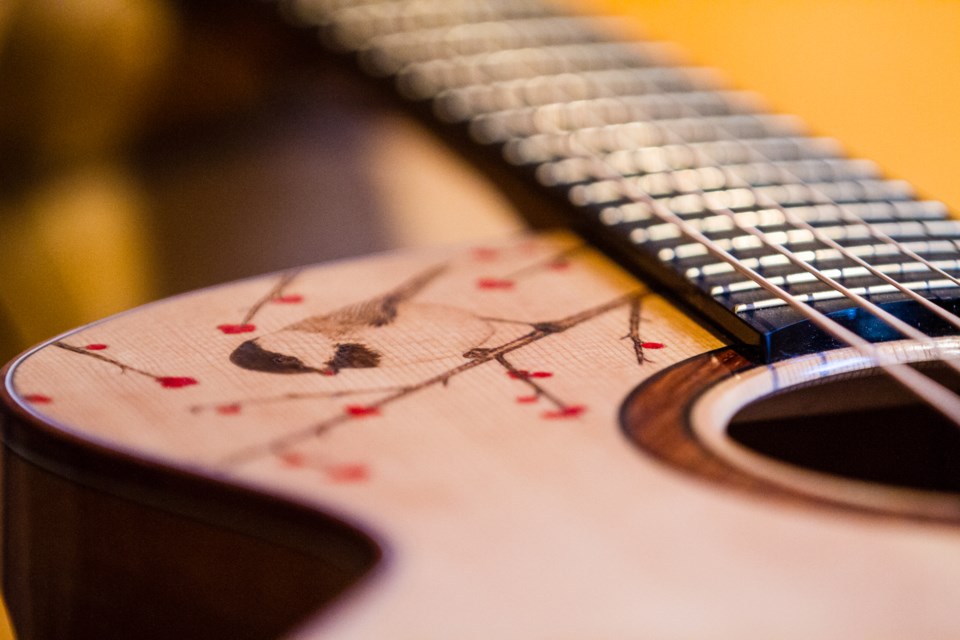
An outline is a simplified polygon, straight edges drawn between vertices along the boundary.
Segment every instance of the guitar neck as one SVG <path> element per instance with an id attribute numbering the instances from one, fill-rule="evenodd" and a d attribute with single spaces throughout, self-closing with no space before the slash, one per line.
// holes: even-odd
<path id="1" fill-rule="evenodd" d="M 807 136 L 796 118 L 765 112 L 752 95 L 723 89 L 707 70 L 674 64 L 670 50 L 656 43 L 617 42 L 601 20 L 561 17 L 539 2 L 425 2 L 400 14 L 393 3 L 321 1 L 296 3 L 299 18 L 318 27 L 330 47 L 352 54 L 369 75 L 390 79 L 400 95 L 441 128 L 451 129 L 471 147 L 523 176 L 528 187 L 558 205 L 570 225 L 628 268 L 672 294 L 693 311 L 767 360 L 836 347 L 840 342 L 813 326 L 770 290 L 777 287 L 870 340 L 892 340 L 901 334 L 860 308 L 823 278 L 828 278 L 935 336 L 953 329 L 909 297 L 914 292 L 956 312 L 959 224 L 948 219 L 943 204 L 915 199 L 909 184 L 882 178 L 873 163 L 844 157 L 834 140 Z M 895 276 L 905 288 L 898 289 L 883 278 Z"/>

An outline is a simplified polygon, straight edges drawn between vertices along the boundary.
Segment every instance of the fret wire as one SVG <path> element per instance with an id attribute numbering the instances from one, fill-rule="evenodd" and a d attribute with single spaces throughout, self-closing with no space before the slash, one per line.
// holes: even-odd
<path id="1" fill-rule="evenodd" d="M 811 181 L 836 183 L 875 180 L 877 173 L 875 165 L 868 161 L 813 158 L 800 160 L 779 160 L 764 162 L 738 163 L 722 165 L 753 187 L 774 186 L 784 186 L 790 184 L 807 184 Z M 669 174 L 681 174 L 686 178 L 698 180 L 704 190 L 711 191 L 733 188 L 738 185 L 727 185 L 719 174 L 721 164 L 698 165 L 681 169 L 664 169 L 645 171 L 621 171 L 624 177 L 642 182 L 654 180 L 660 175 Z M 554 167 L 542 165 L 536 169 L 538 177 L 554 186 L 574 185 L 590 180 L 585 172 L 586 165 L 581 163 L 579 173 L 558 180 Z M 774 171 L 771 167 L 773 163 L 788 167 L 802 182 L 776 179 L 766 171 Z M 683 188 L 682 193 L 690 191 Z"/>
<path id="2" fill-rule="evenodd" d="M 538 122 L 545 118 L 556 120 L 565 118 L 564 129 L 596 128 L 640 121 L 664 120 L 679 118 L 677 103 L 700 103 L 696 108 L 701 114 L 708 108 L 707 116 L 732 115 L 754 115 L 759 113 L 752 94 L 741 91 L 687 91 L 650 94 L 627 95 L 616 98 L 602 97 L 531 107 L 510 109 L 478 115 L 469 122 L 469 132 L 481 144 L 501 143 L 536 132 Z M 576 118 L 581 119 L 580 123 L 568 124 Z"/>
<path id="3" fill-rule="evenodd" d="M 918 253 L 937 254 L 955 254 L 960 253 L 960 242 L 947 240 L 917 241 L 902 243 L 909 246 Z M 711 277 L 732 271 L 728 264 L 721 262 L 717 262 L 689 268 L 684 272 L 686 277 L 691 280 L 703 277 Z M 876 257 L 890 257 L 899 253 L 896 247 L 888 244 L 868 244 L 847 247 L 847 251 L 861 255 L 868 255 Z M 796 252 L 812 263 L 838 261 L 843 254 L 833 249 L 812 250 Z M 753 268 L 761 268 L 766 269 L 784 265 L 788 262 L 779 255 L 768 255 L 757 258 L 741 258 L 741 261 Z"/>
<path id="4" fill-rule="evenodd" d="M 766 137 L 738 141 L 740 145 L 730 140 L 721 140 L 690 143 L 684 146 L 671 145 L 617 150 L 603 154 L 604 158 L 624 174 L 634 174 L 645 172 L 666 171 L 669 167 L 680 168 L 690 168 L 695 166 L 690 158 L 684 159 L 679 156 L 688 152 L 688 148 L 704 147 L 711 150 L 710 155 L 715 157 L 721 153 L 730 155 L 736 147 L 772 147 L 788 158 L 795 153 L 797 159 L 836 158 L 838 145 L 834 140 L 827 138 L 789 137 Z M 519 166 L 539 163 L 540 168 L 568 165 L 577 166 L 586 165 L 586 159 L 580 157 L 556 159 L 533 155 L 537 150 L 534 145 L 521 146 L 522 139 L 507 140 L 503 148 L 505 160 Z M 732 162 L 745 160 L 738 156 Z"/>
<path id="5" fill-rule="evenodd" d="M 850 220 L 865 228 L 869 233 L 881 241 L 900 246 L 898 241 L 871 225 L 851 211 L 845 210 L 844 206 L 836 201 L 822 190 L 807 182 L 755 148 L 745 148 L 746 153 L 759 158 L 779 171 L 792 176 L 796 184 L 802 184 L 837 207 L 843 218 Z M 789 223 L 810 231 L 819 241 L 844 253 L 846 248 L 822 234 L 814 227 L 807 222 L 794 216 L 778 201 L 758 191 L 748 183 L 742 187 L 753 191 L 759 198 L 769 200 L 768 205 L 782 211 Z M 960 328 L 960 320 L 955 315 L 926 299 L 905 288 L 901 291 L 949 323 Z M 904 255 L 924 264 L 933 272 L 960 286 L 960 279 L 933 265 L 921 256 L 903 248 Z M 896 287 L 900 287 L 900 283 L 886 275 L 876 271 L 872 271 L 875 276 Z M 848 258 L 868 269 L 873 270 L 873 266 L 854 255 L 846 254 Z M 687 103 L 678 103 L 678 108 L 689 111 L 693 111 L 695 116 L 702 116 Z M 740 137 L 728 131 L 728 139 L 736 143 L 740 143 Z M 727 174 L 727 166 L 715 161 L 711 164 Z M 704 153 L 701 148 L 691 149 L 694 154 L 700 155 Z M 717 120 L 714 126 L 724 128 L 722 120 Z M 673 97 L 669 94 L 663 94 L 668 101 Z M 685 139 L 680 144 L 688 144 Z"/>
<path id="6" fill-rule="evenodd" d="M 329 13 L 323 21 L 333 26 L 331 43 L 347 50 L 357 50 L 376 35 L 467 23 L 516 18 L 543 17 L 550 15 L 549 9 L 534 0 L 420 0 L 408 3 L 386 1 L 341 7 Z"/>
<path id="7" fill-rule="evenodd" d="M 869 359 L 904 386 L 960 428 L 960 398 L 938 382 L 905 365 L 889 362 L 877 349 L 875 345 L 855 334 L 809 304 L 791 295 L 780 287 L 768 281 L 758 273 L 740 263 L 735 256 L 724 250 L 664 205 L 638 189 L 625 179 L 622 184 L 626 196 L 638 202 L 645 202 L 666 222 L 671 222 L 684 230 L 685 234 L 702 244 L 719 259 L 727 263 L 802 315 L 829 335 L 852 347 Z M 580 140 L 576 131 L 569 136 L 569 141 L 579 145 L 583 150 L 580 154 L 597 159 L 597 166 L 602 169 L 596 173 L 610 172 L 610 179 L 617 179 L 618 175 L 615 168 L 605 165 L 600 156 Z M 924 336 L 923 342 L 931 345 L 936 353 L 942 353 L 941 348 Z"/>
<path id="8" fill-rule="evenodd" d="M 818 241 L 840 252 L 847 258 L 868 270 L 871 274 L 898 289 L 902 293 L 953 326 L 960 329 L 960 318 L 912 290 L 894 278 L 882 272 L 858 256 L 848 253 L 845 247 L 816 227 L 795 216 L 785 207 L 775 200 L 756 190 L 741 178 L 728 172 L 726 166 L 717 166 L 726 175 L 745 183 L 744 187 L 755 192 L 758 202 L 766 200 L 766 206 L 778 209 L 790 224 L 808 231 Z M 817 276 L 826 284 L 838 290 L 848 292 L 850 298 L 905 336 L 920 340 L 931 338 L 864 298 L 845 288 L 842 284 L 824 276 Z M 773 250 L 786 256 L 796 264 L 816 275 L 820 271 L 805 261 L 801 260 L 782 245 L 765 242 Z M 774 167 L 823 197 L 828 196 L 779 163 L 773 163 L 767 158 L 763 158 Z M 960 285 L 960 280 L 924 259 L 914 260 L 928 266 L 931 272 L 941 274 L 956 285 Z M 872 235 L 879 230 L 857 217 L 857 224 Z M 766 234 L 754 226 L 737 226 L 763 239 Z M 727 209 L 724 213 L 731 216 L 736 224 L 735 213 Z M 944 359 L 952 367 L 960 371 L 960 366 Z M 832 201 L 831 203 L 842 209 L 842 204 Z M 702 150 L 694 150 L 694 154 L 702 154 Z M 681 105 L 682 109 L 688 109 L 688 105 Z M 891 237 L 883 233 L 884 238 Z M 894 241 L 895 247 L 900 245 Z"/>
<path id="9" fill-rule="evenodd" d="M 782 175 L 792 176 L 795 184 L 801 184 L 809 187 L 811 191 L 830 201 L 836 200 L 820 188 L 813 187 L 805 180 L 789 169 L 781 166 L 764 154 L 754 149 L 750 149 L 746 152 L 754 156 L 758 155 Z M 812 225 L 791 215 L 779 201 L 758 193 L 761 200 L 769 200 L 773 207 L 783 210 L 790 223 L 812 231 L 819 240 L 842 251 L 842 246 L 816 231 Z M 960 328 L 960 320 L 933 303 L 913 293 L 906 288 L 902 288 L 903 293 L 913 298 L 928 309 L 948 322 Z M 865 221 L 846 211 L 834 202 L 843 216 L 864 225 Z M 931 270 L 953 281 L 960 282 L 960 280 L 927 262 Z M 896 287 L 900 286 L 899 282 L 878 271 L 873 274 Z M 704 115 L 693 106 L 677 102 L 678 109 L 692 111 L 699 116 Z M 716 166 L 728 176 L 731 172 L 730 168 L 714 161 L 711 165 Z M 868 269 L 873 268 L 869 264 L 854 256 L 849 257 Z M 876 237 L 881 240 L 897 243 L 895 239 L 885 234 Z M 653 94 L 669 100 L 675 97 L 667 94 Z M 914 260 L 925 262 L 919 255 L 911 255 Z M 736 141 L 741 137 L 732 135 L 728 138 Z M 714 125 L 723 128 L 722 121 Z M 752 190 L 752 186 L 748 184 L 744 187 Z M 667 136 L 671 133 L 668 129 Z"/>
<path id="10" fill-rule="evenodd" d="M 923 342 L 931 337 L 918 330 L 853 290 L 802 259 L 782 244 L 771 241 L 769 235 L 753 225 L 739 224 L 736 219 L 736 213 L 728 207 L 714 207 L 713 211 L 729 217 L 738 230 L 746 233 L 760 241 L 763 245 L 775 252 L 781 254 L 797 266 L 805 270 L 825 284 L 884 322 L 902 335 Z M 786 209 L 773 199 L 767 198 L 753 189 L 750 185 L 745 183 L 745 188 L 754 192 L 757 199 L 766 198 L 776 207 L 785 213 Z M 943 362 L 960 373 L 960 362 L 948 360 L 940 354 Z M 815 227 L 810 227 L 807 231 L 821 242 Z M 705 197 L 707 193 L 698 187 L 690 192 Z M 903 286 L 902 291 L 918 298 L 923 298 Z M 686 143 L 679 135 L 674 132 L 673 136 L 679 144 Z M 834 248 L 843 251 L 842 246 L 832 241 Z M 674 173 L 667 173 L 668 179 L 676 180 Z M 695 229 L 688 221 L 683 221 L 688 228 Z M 726 167 L 719 167 L 722 172 Z M 939 347 L 933 346 L 940 353 Z M 740 179 L 735 176 L 729 176 L 735 179 Z"/>
<path id="11" fill-rule="evenodd" d="M 734 308 L 737 313 L 751 312 L 785 305 L 782 300 L 775 298 L 765 298 L 758 301 L 738 303 Z M 831 289 L 827 289 L 814 292 L 799 294 L 792 294 L 795 298 L 809 302 L 814 302 L 840 299 L 846 297 L 842 291 Z M 912 290 L 928 291 L 958 288 L 953 282 L 946 280 L 936 280 L 934 281 L 916 281 L 906 284 Z M 853 289 L 856 293 L 866 295 L 879 295 L 897 292 L 898 288 L 885 284 L 856 287 Z M 929 335 L 915 341 L 925 343 L 934 343 Z M 945 358 L 945 363 L 951 366 L 952 360 L 948 363 Z"/>
<path id="12" fill-rule="evenodd" d="M 791 244 L 806 243 L 818 238 L 806 229 L 798 229 L 791 227 L 789 222 L 778 209 L 768 208 L 756 210 L 736 212 L 732 218 L 722 215 L 711 215 L 700 217 L 690 217 L 688 221 L 706 233 L 713 234 L 728 232 L 743 226 L 752 225 L 762 229 L 775 228 L 764 232 L 770 234 L 777 234 Z M 950 225 L 935 224 L 944 221 L 937 220 L 932 224 L 899 220 L 870 223 L 888 230 L 902 238 L 913 236 L 918 237 L 927 237 L 934 235 L 947 238 L 960 236 L 960 221 L 950 221 Z M 680 231 L 665 222 L 644 227 L 638 227 L 632 231 L 638 241 L 663 242 L 677 239 L 681 237 Z M 857 240 L 869 238 L 870 234 L 857 225 L 814 226 L 820 235 L 836 240 Z M 737 239 L 721 238 L 715 239 L 721 242 Z M 674 210 L 679 216 L 686 212 Z"/>
<path id="13" fill-rule="evenodd" d="M 478 22 L 379 35 L 368 40 L 358 52 L 361 65 L 375 76 L 392 76 L 408 64 L 463 55 L 547 45 L 582 44 L 596 40 L 596 33 L 610 30 L 615 18 L 576 18 L 551 16 L 500 21 Z"/>
<path id="14" fill-rule="evenodd" d="M 732 283 L 712 286 L 709 293 L 714 297 L 747 291 L 758 288 L 752 281 L 740 281 Z M 882 265 L 878 269 L 886 273 L 915 273 L 929 271 L 925 264 L 914 262 L 909 263 L 897 263 Z M 831 277 L 849 280 L 860 278 L 870 275 L 870 271 L 861 267 L 852 267 L 834 268 L 825 270 Z M 775 276 L 768 276 L 767 279 L 776 284 L 784 283 L 788 285 L 812 282 L 816 279 L 807 272 Z M 960 259 L 933 262 L 944 269 L 960 270 Z M 918 281 L 910 281 L 907 286 L 918 285 Z M 955 286 L 952 282 L 943 280 L 951 286 Z"/>
<path id="15" fill-rule="evenodd" d="M 575 100 L 617 96 L 627 94 L 661 93 L 683 91 L 705 91 L 716 85 L 715 72 L 697 67 L 648 67 L 629 70 L 612 70 L 592 71 L 575 74 L 562 74 L 497 82 L 486 85 L 473 85 L 441 92 L 434 99 L 434 114 L 442 120 L 449 122 L 466 122 L 483 113 L 535 105 L 546 105 Z"/>
<path id="16" fill-rule="evenodd" d="M 804 229 L 811 233 L 818 241 L 842 252 L 850 259 L 871 271 L 874 276 L 883 280 L 949 323 L 960 328 L 960 319 L 916 293 L 896 280 L 881 272 L 859 257 L 846 253 L 844 247 L 808 223 L 796 217 L 778 200 L 770 197 L 730 171 L 728 167 L 714 161 L 699 165 L 716 167 L 727 176 L 727 181 L 740 182 L 743 188 L 753 193 L 758 203 L 765 202 L 765 206 L 779 209 L 790 224 Z M 929 338 L 875 304 L 852 292 L 836 281 L 820 276 L 821 280 L 827 285 L 843 292 L 860 306 L 896 329 L 904 335 L 920 340 Z M 712 210 L 730 216 L 737 228 L 754 236 L 774 251 L 780 253 L 805 270 L 816 273 L 817 269 L 805 261 L 798 259 L 781 245 L 769 242 L 764 232 L 753 226 L 745 226 L 735 220 L 735 212 L 724 206 L 710 206 Z M 775 170 L 791 177 L 794 184 L 801 185 L 843 210 L 841 205 L 821 188 L 816 187 L 755 150 L 746 151 L 753 155 L 760 155 L 768 166 L 773 165 Z M 667 122 L 656 123 L 658 133 L 665 137 L 678 139 L 678 144 L 687 146 L 688 140 Z M 740 136 L 726 130 L 722 118 L 709 119 L 708 127 L 726 131 L 726 139 L 737 141 Z M 931 264 L 918 256 L 909 256 L 929 267 L 931 271 L 938 273 L 959 284 L 960 280 Z M 689 104 L 677 103 L 681 110 L 694 111 L 694 115 L 701 116 Z M 861 219 L 854 219 L 872 234 L 871 226 Z M 664 172 L 664 176 L 675 181 L 675 171 Z M 703 156 L 703 149 L 690 149 L 694 155 Z M 572 133 L 579 138 L 587 130 L 581 129 Z M 694 189 L 702 198 L 706 199 L 706 193 L 701 189 Z M 576 194 L 572 191 L 573 203 L 577 203 Z M 561 136 L 571 134 L 559 129 Z M 668 100 L 673 96 L 661 94 Z M 880 239 L 889 238 L 885 233 Z M 624 179 L 623 175 L 618 175 L 618 179 Z"/>
<path id="17" fill-rule="evenodd" d="M 893 328 L 903 336 L 922 342 L 929 340 L 930 336 L 916 329 L 858 293 L 802 259 L 782 244 L 772 242 L 766 233 L 753 225 L 743 224 L 738 221 L 735 212 L 728 207 L 710 207 L 713 211 L 729 217 L 736 228 L 758 239 L 762 244 L 808 272 L 822 282 Z M 803 220 L 802 227 L 818 241 L 839 251 L 891 285 L 923 305 L 954 326 L 960 327 L 960 320 L 916 293 L 898 281 L 880 272 L 860 258 L 847 254 L 842 246 Z M 779 209 L 788 221 L 797 226 L 792 215 L 778 202 L 755 189 L 740 177 L 727 171 L 727 166 L 716 167 L 727 176 L 727 181 L 741 182 L 745 188 L 753 192 L 758 203 L 766 199 L 766 206 Z M 935 344 L 934 347 L 941 360 L 960 373 L 960 362 L 948 359 Z M 680 134 L 667 128 L 667 135 L 673 137 L 677 144 L 687 144 Z M 706 192 L 698 186 L 690 191 L 706 199 Z M 666 172 L 664 177 L 676 183 L 676 172 Z M 802 179 L 794 174 L 793 178 L 799 183 L 809 187 Z M 694 155 L 703 155 L 702 150 L 693 150 Z M 631 185 L 623 175 L 617 178 Z M 689 229 L 697 227 L 684 220 Z M 579 140 L 579 131 L 572 135 Z"/>
<path id="18" fill-rule="evenodd" d="M 740 176 L 734 175 L 734 181 L 744 182 L 747 189 L 752 191 L 760 201 L 767 201 L 769 205 L 781 210 L 790 223 L 810 230 L 818 240 L 841 251 L 843 247 L 825 235 L 819 232 L 805 221 L 799 220 L 787 211 L 778 200 L 771 198 L 756 190 Z M 892 326 L 896 326 L 904 335 L 915 335 L 910 327 L 882 310 L 874 304 L 857 296 L 851 296 L 858 304 L 870 310 Z M 902 288 L 902 292 L 915 298 L 935 313 L 950 322 L 957 322 L 952 315 L 946 313 L 938 306 L 915 294 L 890 277 L 874 269 L 874 274 L 894 286 Z M 776 165 L 773 169 L 783 175 L 793 176 L 795 184 L 801 184 L 830 201 L 834 200 L 821 189 L 812 188 L 801 176 L 796 176 L 794 172 Z M 658 127 L 658 133 L 667 137 L 673 136 L 680 137 L 681 135 L 668 125 Z M 747 228 L 735 221 L 739 228 L 752 234 L 764 241 L 763 233 L 754 227 Z M 678 109 L 692 111 L 699 116 L 703 115 L 690 105 L 678 103 Z M 725 129 L 722 120 L 708 123 L 708 128 L 714 128 Z M 853 255 L 848 257 L 868 269 L 873 269 L 869 264 Z M 719 169 L 727 176 L 729 181 L 732 172 L 728 167 L 720 165 Z M 804 268 L 815 271 L 814 267 L 802 261 L 795 263 Z M 824 279 L 824 283 L 830 286 L 843 288 L 841 284 Z M 781 246 L 767 243 L 774 250 L 780 252 L 785 251 Z M 438 86 L 444 86 L 443 78 L 438 78 Z M 732 216 L 733 212 L 726 208 L 725 213 Z M 736 140 L 739 136 L 730 135 L 729 138 Z M 701 150 L 694 150 L 694 154 L 701 154 Z M 756 154 L 756 150 L 747 150 L 751 154 Z M 670 101 L 672 96 L 661 96 Z M 766 163 L 771 164 L 770 159 L 765 157 Z M 696 125 L 700 125 L 703 121 L 696 121 Z M 670 174 L 671 179 L 675 179 L 674 175 Z M 715 161 L 712 166 L 718 166 Z"/>
<path id="19" fill-rule="evenodd" d="M 611 152 L 604 156 L 605 160 L 614 166 L 625 176 L 659 172 L 682 168 L 700 168 L 692 161 L 679 166 L 676 145 L 666 145 L 661 147 L 648 147 L 631 151 L 623 150 Z M 803 161 L 835 158 L 831 145 L 821 143 L 830 139 L 792 138 L 759 138 L 747 141 L 741 141 L 741 145 L 779 148 L 775 157 L 777 161 Z M 566 158 L 542 163 L 535 170 L 538 178 L 548 186 L 558 186 L 586 181 L 589 167 L 584 158 Z M 688 147 L 702 146 L 729 154 L 732 142 L 725 140 L 711 142 L 691 143 Z M 730 163 L 742 162 L 746 158 L 737 157 L 725 159 Z M 707 153 L 713 157 L 717 154 Z"/>
<path id="20" fill-rule="evenodd" d="M 656 254 L 662 262 L 687 259 L 708 254 L 706 250 L 700 243 L 693 242 L 660 249 Z M 814 238 L 804 230 L 794 229 L 787 231 L 766 232 L 769 236 L 774 237 L 774 241 L 789 246 L 811 243 Z M 731 250 L 741 251 L 760 248 L 761 244 L 757 239 L 741 236 L 737 237 L 713 239 L 718 245 Z M 638 227 L 631 232 L 632 240 L 638 243 L 648 241 L 648 229 Z M 957 253 L 960 247 L 954 240 L 940 238 L 939 242 L 954 243 L 942 246 L 950 253 Z M 856 239 L 849 228 L 843 226 L 827 228 L 827 232 L 835 228 L 849 239 Z M 837 252 L 844 256 L 847 251 L 852 254 L 861 255 L 857 248 L 859 246 L 889 246 L 887 245 L 853 245 L 845 248 L 844 252 Z M 927 233 L 915 233 L 915 237 L 927 237 Z M 957 232 L 960 235 L 960 221 L 956 224 Z M 885 226 L 889 224 L 897 225 L 900 223 L 879 223 Z M 690 223 L 696 225 L 697 220 L 689 220 Z M 917 241 L 913 241 L 905 244 L 914 245 Z M 866 238 L 868 234 L 863 234 L 859 238 Z M 890 253 L 901 253 L 895 249 Z"/>
<path id="21" fill-rule="evenodd" d="M 406 94 L 423 99 L 432 97 L 441 91 L 452 90 L 469 86 L 519 80 L 535 77 L 595 71 L 661 67 L 669 62 L 663 48 L 653 44 L 618 43 L 580 43 L 493 51 L 455 56 L 407 64 L 396 76 L 396 80 L 404 86 Z"/>
<path id="22" fill-rule="evenodd" d="M 623 177 L 659 200 L 676 200 L 680 198 L 692 199 L 705 206 L 677 213 L 697 214 L 723 207 L 742 209 L 759 206 L 756 200 L 757 192 L 766 195 L 783 207 L 812 204 L 832 204 L 845 203 L 852 198 L 856 198 L 855 202 L 864 202 L 862 198 L 856 197 L 854 191 L 864 192 L 872 199 L 881 198 L 905 198 L 906 195 L 896 182 L 882 180 L 847 180 L 829 183 L 813 183 L 827 185 L 830 191 L 836 191 L 836 197 L 827 202 L 812 202 L 807 188 L 811 183 L 790 183 L 752 187 L 741 186 L 705 192 L 705 196 L 698 196 L 696 192 L 676 192 L 663 186 L 668 180 L 669 171 L 646 180 L 641 177 Z M 616 187 L 618 181 L 598 178 L 595 182 L 575 185 L 569 190 L 574 203 L 580 206 L 605 204 L 620 201 L 622 197 Z M 904 225 L 910 221 L 901 221 Z M 858 225 L 844 225 L 850 227 Z"/>
<path id="23" fill-rule="evenodd" d="M 591 136 L 603 140 L 603 150 L 598 153 L 611 154 L 617 152 L 641 152 L 646 149 L 664 149 L 668 147 L 682 147 L 689 150 L 692 144 L 704 145 L 720 141 L 733 142 L 746 139 L 755 142 L 760 140 L 797 137 L 802 131 L 802 125 L 795 116 L 761 113 L 757 114 L 736 114 L 725 116 L 700 116 L 635 122 L 583 128 L 575 131 L 582 136 Z M 513 164 L 530 164 L 555 160 L 570 131 L 554 131 L 549 133 L 539 133 L 521 138 L 515 138 L 505 143 L 509 162 L 511 157 L 519 160 Z M 684 131 L 680 135 L 686 142 L 680 145 L 672 145 L 665 140 L 675 130 Z M 735 134 L 729 133 L 730 125 L 737 127 Z M 666 96 L 678 93 L 670 91 L 657 94 Z M 465 115 L 459 120 L 465 120 L 476 116 Z M 483 138 L 475 138 L 479 143 L 484 144 Z M 521 96 L 513 96 L 513 100 L 520 100 Z M 541 127 L 552 123 L 541 122 Z"/>

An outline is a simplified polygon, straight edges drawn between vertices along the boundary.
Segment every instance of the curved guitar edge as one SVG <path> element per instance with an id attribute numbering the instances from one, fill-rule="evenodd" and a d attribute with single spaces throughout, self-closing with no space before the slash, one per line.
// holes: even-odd
<path id="1" fill-rule="evenodd" d="M 337 600 L 381 564 L 383 548 L 368 535 L 340 518 L 259 492 L 146 461 L 84 441 L 45 424 L 18 405 L 5 388 L 0 390 L 2 438 L 2 517 L 3 588 L 12 623 L 20 640 L 74 637 L 119 638 L 273 638 L 283 635 Z M 4 380 L 13 363 L 0 372 Z"/>
<path id="2" fill-rule="evenodd" d="M 907 513 L 864 504 L 854 504 L 799 490 L 738 468 L 715 454 L 701 442 L 690 426 L 690 412 L 700 397 L 712 386 L 755 367 L 756 363 L 730 347 L 724 347 L 675 364 L 646 379 L 628 395 L 620 409 L 620 426 L 627 439 L 645 454 L 672 468 L 714 485 L 726 487 L 764 498 L 812 508 L 828 508 L 880 518 L 908 519 L 919 522 L 957 526 L 960 522 L 960 511 L 927 511 L 920 509 Z"/>

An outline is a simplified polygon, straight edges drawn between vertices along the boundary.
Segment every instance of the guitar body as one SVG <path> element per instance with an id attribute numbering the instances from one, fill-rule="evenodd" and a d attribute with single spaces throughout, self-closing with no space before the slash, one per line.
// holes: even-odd
<path id="1" fill-rule="evenodd" d="M 636 279 L 571 234 L 537 235 L 446 249 L 414 250 L 275 273 L 162 301 L 79 329 L 42 344 L 6 367 L 2 392 L 3 591 L 20 638 L 844 638 L 957 638 L 960 570 L 959 430 L 933 428 L 938 411 L 960 425 L 960 403 L 939 382 L 959 354 L 960 229 L 939 204 L 915 198 L 904 183 L 892 181 L 739 93 L 719 90 L 709 73 L 673 64 L 669 50 L 652 43 L 623 46 L 602 22 L 560 15 L 533 1 L 379 3 L 305 0 L 284 5 L 304 24 L 320 28 L 324 42 L 391 86 L 444 138 L 465 150 L 516 198 L 558 214 L 644 278 Z M 937 409 L 904 408 L 900 387 L 870 370 L 876 358 L 902 381 L 933 372 L 911 388 Z M 387 140 L 393 154 L 378 170 L 402 195 L 412 182 L 393 165 L 426 166 Z M 426 200 L 455 228 L 469 215 L 459 194 L 441 203 L 440 189 L 429 186 Z M 669 290 L 688 315 L 658 293 Z"/>
<path id="2" fill-rule="evenodd" d="M 749 364 L 657 295 L 570 236 L 554 234 L 457 249 L 399 253 L 264 276 L 160 302 L 72 332 L 27 354 L 6 369 L 4 586 L 15 627 L 25 637 L 272 637 L 284 632 L 298 638 L 745 638 L 951 638 L 957 636 L 956 597 L 960 590 L 960 533 L 948 520 L 899 517 L 840 507 L 763 482 L 738 482 L 728 464 L 701 451 L 719 471 L 713 478 L 696 477 L 664 462 L 671 450 L 682 459 L 688 408 L 707 382 Z M 620 420 L 623 401 L 646 380 L 624 417 L 667 429 L 646 445 Z"/>

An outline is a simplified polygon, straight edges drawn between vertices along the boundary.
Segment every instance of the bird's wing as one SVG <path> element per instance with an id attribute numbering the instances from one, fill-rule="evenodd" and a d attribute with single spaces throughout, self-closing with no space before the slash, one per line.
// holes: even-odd
<path id="1" fill-rule="evenodd" d="M 285 327 L 289 330 L 318 333 L 333 336 L 343 335 L 361 328 L 387 326 L 396 320 L 400 303 L 409 300 L 421 291 L 432 281 L 447 269 L 447 265 L 438 265 L 425 270 L 402 283 L 390 291 L 365 301 L 346 306 L 327 314 L 312 316 Z"/>

